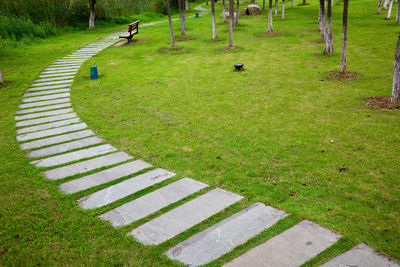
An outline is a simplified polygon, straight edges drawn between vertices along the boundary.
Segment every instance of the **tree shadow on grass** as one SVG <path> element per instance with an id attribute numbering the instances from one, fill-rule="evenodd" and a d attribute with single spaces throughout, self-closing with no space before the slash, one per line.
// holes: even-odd
<path id="1" fill-rule="evenodd" d="M 165 55 L 172 55 L 186 54 L 190 53 L 195 49 L 181 46 L 176 46 L 172 47 L 170 46 L 166 46 L 168 47 L 163 47 L 157 50 L 157 53 Z"/>

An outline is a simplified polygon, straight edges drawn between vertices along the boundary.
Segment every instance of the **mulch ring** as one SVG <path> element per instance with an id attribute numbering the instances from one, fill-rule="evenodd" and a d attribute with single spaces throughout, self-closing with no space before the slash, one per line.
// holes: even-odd
<path id="1" fill-rule="evenodd" d="M 382 109 L 400 109 L 400 101 L 392 102 L 391 101 L 391 96 L 376 96 L 372 97 L 368 97 L 364 98 L 365 102 L 368 106 L 374 107 Z"/>
<path id="2" fill-rule="evenodd" d="M 343 73 L 339 71 L 335 71 L 333 72 L 329 72 L 328 74 L 330 79 L 352 79 L 357 78 L 359 77 L 359 73 L 355 72 L 345 72 Z"/>

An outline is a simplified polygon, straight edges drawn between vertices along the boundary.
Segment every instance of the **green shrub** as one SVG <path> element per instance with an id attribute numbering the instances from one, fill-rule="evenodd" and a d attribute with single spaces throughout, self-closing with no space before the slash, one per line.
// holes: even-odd
<path id="1" fill-rule="evenodd" d="M 25 19 L 13 17 L 0 16 L 0 37 L 3 39 L 9 39 L 19 41 L 23 38 L 34 38 L 32 37 L 46 38 L 47 36 L 56 35 L 56 29 L 51 24 L 47 22 L 43 22 L 39 24 L 35 24 L 29 19 Z"/>
<path id="2" fill-rule="evenodd" d="M 158 12 L 163 14 L 167 14 L 167 8 L 165 0 L 153 0 L 152 5 L 152 9 L 154 12 Z"/>

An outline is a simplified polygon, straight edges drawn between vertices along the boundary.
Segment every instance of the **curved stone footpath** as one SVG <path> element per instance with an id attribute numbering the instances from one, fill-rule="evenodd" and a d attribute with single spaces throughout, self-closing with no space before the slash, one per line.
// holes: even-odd
<path id="1" fill-rule="evenodd" d="M 81 198 L 76 202 L 84 209 L 92 209 L 105 206 L 175 176 L 175 173 L 159 168 L 153 169 L 152 165 L 140 159 L 136 159 L 104 142 L 82 122 L 71 106 L 70 97 L 72 82 L 81 65 L 93 56 L 116 42 L 121 32 L 117 32 L 84 47 L 56 61 L 44 69 L 24 95 L 15 116 L 17 136 L 21 149 L 27 152 L 27 157 L 32 158 L 31 163 L 39 167 L 45 167 L 44 176 L 52 180 L 75 178 L 59 185 L 59 189 L 66 194 L 72 194 L 122 178 L 126 178 L 122 182 L 112 185 Z M 146 217 L 201 190 L 207 191 L 191 200 L 134 229 L 129 234 L 146 245 L 158 245 L 168 240 L 241 200 L 242 196 L 217 188 L 212 188 L 208 185 L 190 178 L 183 178 L 106 212 L 98 217 L 110 222 L 114 227 L 126 225 Z M 191 266 L 196 266 L 208 263 L 231 251 L 238 246 L 267 229 L 286 216 L 285 212 L 260 203 L 256 203 L 169 249 L 165 254 L 170 258 Z M 299 223 L 226 264 L 228 266 L 300 266 L 335 243 L 341 235 L 304 219 Z M 361 244 L 323 265 L 325 266 L 400 266 L 388 258 L 378 254 L 371 247 Z"/>

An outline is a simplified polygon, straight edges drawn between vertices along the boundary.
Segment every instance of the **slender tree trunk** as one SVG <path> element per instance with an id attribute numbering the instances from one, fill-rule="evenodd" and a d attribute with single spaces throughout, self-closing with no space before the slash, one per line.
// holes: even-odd
<path id="1" fill-rule="evenodd" d="M 337 0 L 336 4 L 339 5 L 340 4 L 340 0 Z"/>
<path id="2" fill-rule="evenodd" d="M 346 71 L 346 61 L 347 43 L 347 34 L 348 16 L 348 0 L 344 0 L 343 13 L 343 37 L 342 42 L 341 61 L 341 73 L 345 73 Z"/>
<path id="3" fill-rule="evenodd" d="M 292 8 L 294 8 L 294 0 L 292 0 Z"/>
<path id="4" fill-rule="evenodd" d="M 399 101 L 400 99 L 400 34 L 398 40 L 396 49 L 395 54 L 394 68 L 393 79 L 392 95 L 391 100 L 392 102 Z"/>
<path id="5" fill-rule="evenodd" d="M 321 16 L 321 31 L 320 40 L 322 43 L 325 39 L 325 0 L 320 0 Z"/>
<path id="6" fill-rule="evenodd" d="M 381 12 L 382 0 L 379 0 L 377 14 L 381 14 Z"/>
<path id="7" fill-rule="evenodd" d="M 386 20 L 389 20 L 390 18 L 393 4 L 393 0 L 390 0 L 389 5 L 386 16 Z"/>
<path id="8" fill-rule="evenodd" d="M 185 10 L 188 11 L 189 11 L 189 0 L 185 0 Z"/>
<path id="9" fill-rule="evenodd" d="M 226 0 L 222 0 L 223 10 L 223 15 L 224 23 L 226 23 Z"/>
<path id="10" fill-rule="evenodd" d="M 326 35 L 326 39 L 325 54 L 327 55 L 331 55 L 333 51 L 333 43 L 332 26 L 332 19 L 331 14 L 332 10 L 331 5 L 332 4 L 330 0 L 328 0 L 327 18 Z"/>
<path id="11" fill-rule="evenodd" d="M 303 5 L 306 5 L 306 0 L 303 0 Z"/>
<path id="12" fill-rule="evenodd" d="M 184 14 L 185 10 L 184 12 L 184 7 L 182 5 L 183 3 L 181 2 L 185 0 L 178 0 L 178 6 L 180 15 L 181 29 L 181 34 L 184 35 L 186 34 L 185 27 Z"/>
<path id="13" fill-rule="evenodd" d="M 263 11 L 265 11 L 265 0 L 263 0 L 262 12 Z"/>
<path id="14" fill-rule="evenodd" d="M 236 24 L 239 24 L 239 10 L 240 0 L 237 0 L 236 13 Z"/>
<path id="15" fill-rule="evenodd" d="M 3 83 L 4 81 L 1 70 L 0 71 L 0 83 Z"/>
<path id="16" fill-rule="evenodd" d="M 281 20 L 284 20 L 285 18 L 285 0 L 282 0 L 282 5 L 281 16 Z"/>
<path id="17" fill-rule="evenodd" d="M 229 0 L 229 8 L 228 6 L 229 12 L 229 46 L 230 48 L 233 47 L 233 37 L 234 19 L 234 0 Z"/>
<path id="18" fill-rule="evenodd" d="M 89 0 L 90 6 L 90 10 L 89 25 L 89 29 L 94 29 L 95 27 L 94 23 L 95 17 L 95 6 L 96 0 Z"/>
<path id="19" fill-rule="evenodd" d="M 275 0 L 275 16 L 278 16 L 278 0 Z"/>
<path id="20" fill-rule="evenodd" d="M 273 27 L 272 23 L 273 17 L 272 11 L 273 7 L 272 0 L 269 0 L 268 18 L 268 33 L 272 33 L 273 31 Z"/>
<path id="21" fill-rule="evenodd" d="M 212 20 L 212 24 L 213 36 L 214 41 L 217 37 L 216 25 L 215 8 L 215 4 L 214 0 L 212 0 L 211 3 Z"/>
<path id="22" fill-rule="evenodd" d="M 398 1 L 397 4 L 397 9 L 396 20 L 396 24 L 399 24 L 400 22 L 400 1 Z"/>
<path id="23" fill-rule="evenodd" d="M 169 25 L 170 31 L 171 43 L 171 47 L 174 47 L 175 46 L 175 42 L 173 30 L 172 23 L 171 15 L 170 4 L 169 0 L 166 0 L 167 9 Z"/>
<path id="24" fill-rule="evenodd" d="M 383 9 L 385 9 L 386 10 L 388 6 L 388 0 L 384 0 Z"/>
<path id="25" fill-rule="evenodd" d="M 318 26 L 320 32 L 322 29 L 322 5 L 320 0 L 319 8 L 318 21 Z"/>

